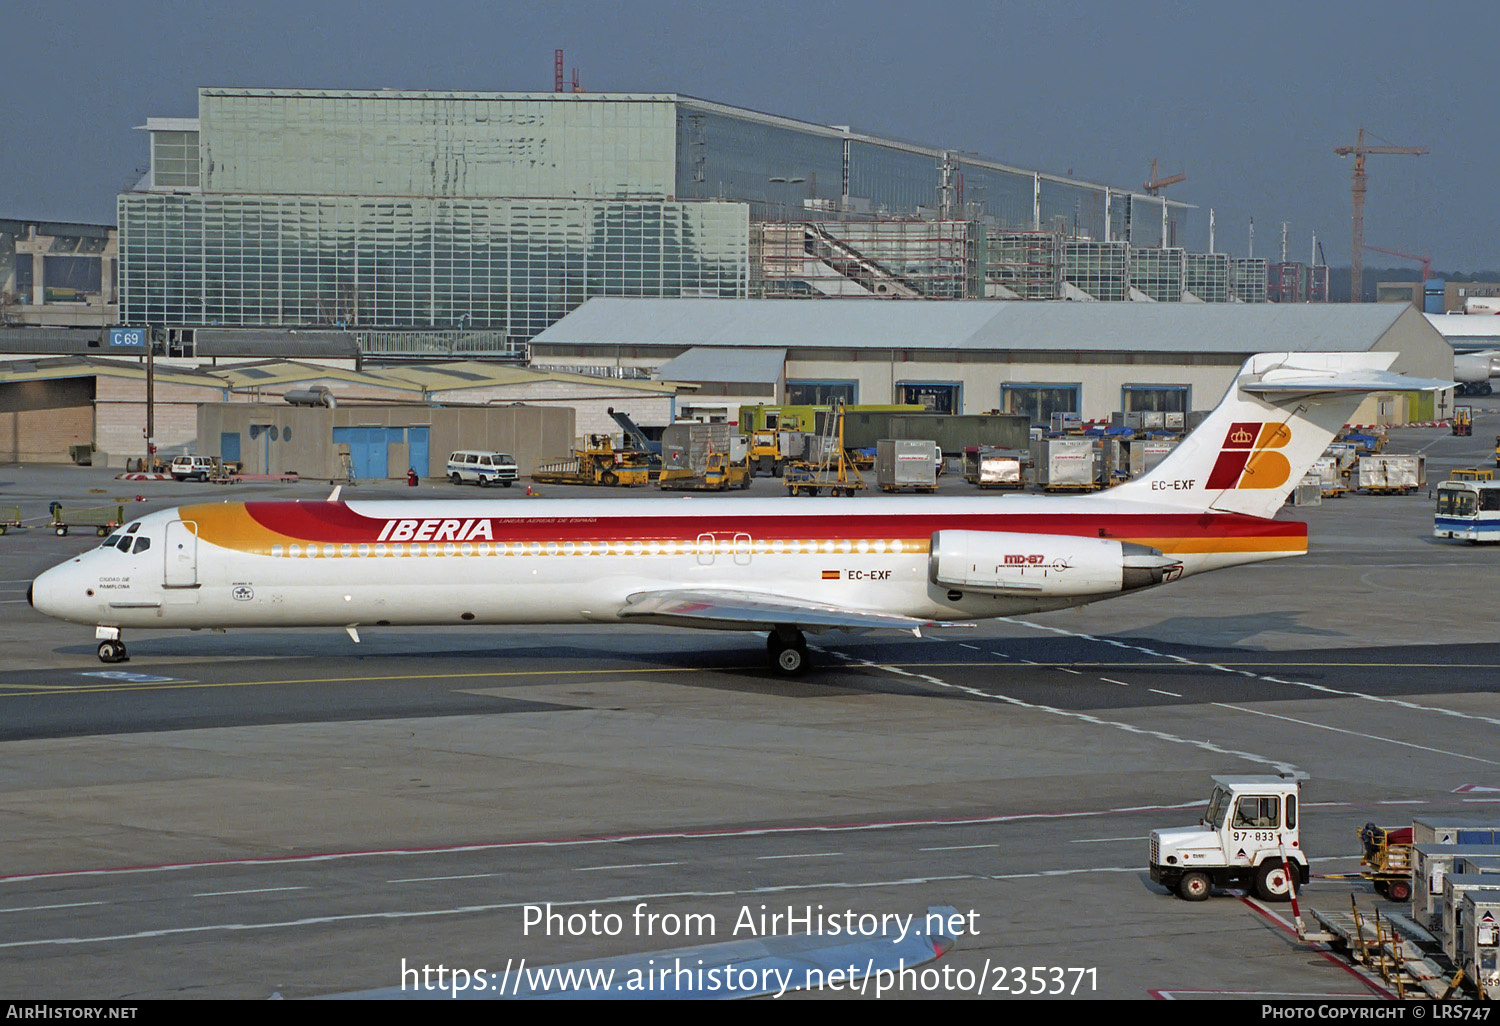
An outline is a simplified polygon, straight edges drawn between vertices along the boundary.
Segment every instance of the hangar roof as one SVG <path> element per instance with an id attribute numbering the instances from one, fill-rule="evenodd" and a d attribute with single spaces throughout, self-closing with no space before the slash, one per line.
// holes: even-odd
<path id="1" fill-rule="evenodd" d="M 534 338 L 533 346 L 607 344 L 750 348 L 758 347 L 1076 351 L 1257 353 L 1267 351 L 1369 350 L 1410 310 L 1409 304 L 1207 304 L 972 301 L 660 299 L 601 297 L 591 299 Z"/>
<path id="2" fill-rule="evenodd" d="M 476 361 L 454 361 L 450 362 L 413 364 L 366 369 L 365 375 L 390 381 L 394 385 L 417 387 L 429 392 L 442 392 L 472 388 L 530 384 L 542 382 L 561 382 L 592 385 L 604 388 L 674 393 L 674 387 L 657 382 L 626 380 L 540 369 L 528 369 L 506 364 L 485 363 Z"/>
<path id="3" fill-rule="evenodd" d="M 144 362 L 133 360 L 113 360 L 105 358 L 67 356 L 63 357 L 0 361 L 0 383 L 51 380 L 96 376 L 138 379 L 144 381 L 147 375 Z M 154 377 L 157 382 L 200 386 L 222 390 L 225 386 L 224 379 L 205 373 L 177 368 L 159 367 L 154 369 Z"/>
<path id="4" fill-rule="evenodd" d="M 664 381 L 710 382 L 714 383 L 729 382 L 760 384 L 776 384 L 785 368 L 786 348 L 762 349 L 728 349 L 713 347 L 694 347 L 665 363 L 657 370 L 657 377 Z"/>

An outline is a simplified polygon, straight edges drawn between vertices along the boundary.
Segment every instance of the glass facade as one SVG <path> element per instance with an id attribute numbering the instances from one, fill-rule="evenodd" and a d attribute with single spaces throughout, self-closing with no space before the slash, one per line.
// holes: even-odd
<path id="1" fill-rule="evenodd" d="M 192 131 L 153 131 L 152 136 L 151 168 L 153 183 L 160 188 L 198 188 L 200 184 L 200 166 L 199 133 Z"/>
<path id="2" fill-rule="evenodd" d="M 128 323 L 191 325 L 398 327 L 420 326 L 502 330 L 515 344 L 530 338 L 594 295 L 743 297 L 746 293 L 748 223 L 745 205 L 732 203 L 592 202 L 283 196 L 175 196 L 124 194 L 119 201 L 122 269 L 121 319 Z"/>
<path id="3" fill-rule="evenodd" d="M 676 196 L 681 199 L 733 198 L 750 204 L 752 220 L 784 220 L 801 218 L 808 209 L 837 209 L 843 182 L 843 138 L 723 114 L 696 106 L 683 105 L 678 108 L 676 127 Z"/>
<path id="4" fill-rule="evenodd" d="M 1039 184 L 1041 228 L 1077 239 L 1099 241 L 1105 240 L 1105 190 L 1042 178 Z"/>
<path id="5" fill-rule="evenodd" d="M 808 227 L 782 262 L 831 268 L 860 286 L 788 283 L 788 294 L 983 295 L 990 228 L 1035 227 L 1036 175 L 922 147 L 667 94 L 604 94 L 202 89 L 197 118 L 152 120 L 150 190 L 120 196 L 120 321 L 160 326 L 338 326 L 384 331 L 419 329 L 483 333 L 518 346 L 593 296 L 741 297 L 751 294 L 750 222 L 795 222 Z M 1104 239 L 1105 188 L 1040 179 L 1041 231 Z M 1160 241 L 1160 203 L 1140 201 L 1150 223 L 1137 225 L 1127 196 L 1117 196 L 1109 220 L 1136 245 Z M 757 252 L 753 274 L 770 280 L 771 271 Z M 870 253 L 850 253 L 856 234 Z"/>
<path id="6" fill-rule="evenodd" d="M 346 195 L 351 196 L 506 197 L 665 199 L 673 195 L 675 107 L 672 97 L 586 94 L 496 94 L 203 89 L 199 94 L 199 118 L 205 162 L 204 191 L 217 193 Z"/>
<path id="7" fill-rule="evenodd" d="M 1034 228 L 1034 202 L 1035 180 L 1031 174 L 966 164 L 961 167 L 958 185 L 958 202 L 968 218 L 982 221 L 991 227 L 1015 230 L 1030 230 Z"/>

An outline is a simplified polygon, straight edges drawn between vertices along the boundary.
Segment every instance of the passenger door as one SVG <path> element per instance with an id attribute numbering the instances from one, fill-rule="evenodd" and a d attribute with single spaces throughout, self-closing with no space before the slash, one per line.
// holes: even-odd
<path id="1" fill-rule="evenodd" d="M 198 584 L 196 553 L 197 545 L 196 522 L 175 520 L 167 523 L 164 550 L 164 586 L 168 588 L 196 588 Z"/>

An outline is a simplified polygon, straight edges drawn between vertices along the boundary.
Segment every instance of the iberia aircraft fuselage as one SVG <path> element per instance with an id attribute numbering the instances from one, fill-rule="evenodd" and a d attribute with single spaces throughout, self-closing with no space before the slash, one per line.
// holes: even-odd
<path id="1" fill-rule="evenodd" d="M 782 672 L 798 673 L 806 657 L 804 629 L 923 629 L 989 617 L 1034 613 L 1095 601 L 1207 571 L 1306 552 L 1306 526 L 1274 519 L 1286 496 L 1368 391 L 1444 386 L 1387 372 L 1395 353 L 1262 354 L 1249 359 L 1217 408 L 1148 475 L 1103 492 L 1069 497 L 1003 496 L 842 499 L 689 497 L 672 499 L 256 502 L 190 505 L 151 514 L 126 526 L 98 548 L 41 574 L 29 593 L 35 608 L 54 617 L 96 625 L 101 660 L 126 659 L 121 629 L 343 626 L 357 639 L 360 626 L 651 622 L 700 628 L 767 631 L 771 660 Z"/>
<path id="2" fill-rule="evenodd" d="M 32 602 L 42 612 L 111 628 L 436 625 L 616 622 L 634 618 L 725 629 L 928 626 L 1073 606 L 1189 574 L 1306 551 L 1306 526 L 1234 514 L 1202 514 L 1069 497 L 1008 496 L 1003 498 L 757 499 L 692 497 L 667 499 L 220 503 L 186 506 L 145 516 L 95 549 L 41 576 L 32 588 Z M 976 538 L 1000 576 L 979 581 L 967 565 L 947 567 L 939 557 L 971 562 Z M 717 615 L 738 596 L 741 608 L 728 620 Z M 785 629 L 780 633 L 796 648 L 801 639 Z"/>

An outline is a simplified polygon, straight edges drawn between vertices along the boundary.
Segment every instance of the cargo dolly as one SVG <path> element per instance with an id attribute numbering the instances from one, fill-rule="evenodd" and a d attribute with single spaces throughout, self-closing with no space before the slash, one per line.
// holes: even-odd
<path id="1" fill-rule="evenodd" d="M 6 534 L 10 529 L 22 527 L 20 506 L 0 506 L 0 535 Z"/>
<path id="2" fill-rule="evenodd" d="M 123 505 L 86 507 L 69 507 L 55 501 L 50 507 L 53 531 L 58 536 L 66 536 L 73 527 L 92 527 L 100 538 L 105 536 L 123 523 Z"/>

